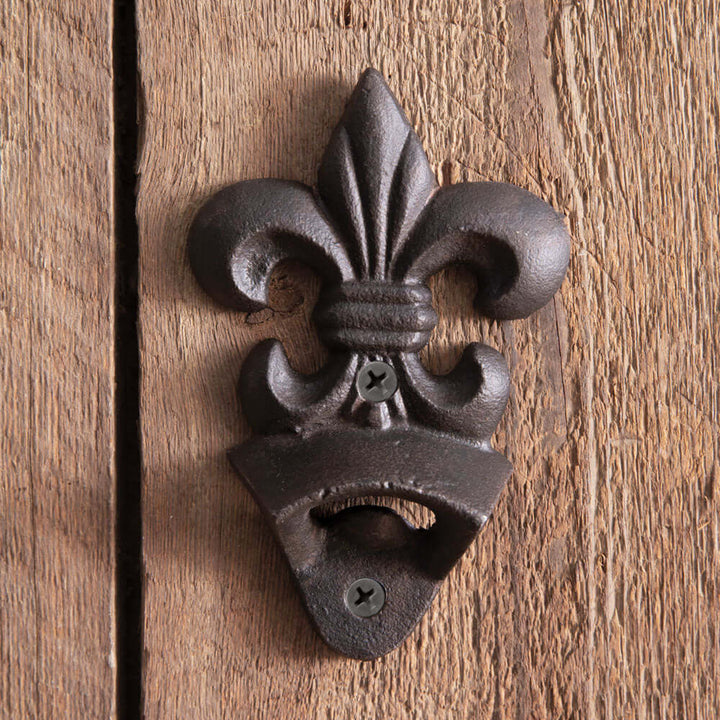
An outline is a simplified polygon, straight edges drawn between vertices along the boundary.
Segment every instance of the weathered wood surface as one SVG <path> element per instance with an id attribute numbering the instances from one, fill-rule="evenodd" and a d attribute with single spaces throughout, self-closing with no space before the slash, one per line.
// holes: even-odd
<path id="1" fill-rule="evenodd" d="M 144 446 L 145 710 L 147 718 L 716 718 L 720 713 L 720 523 L 718 515 L 719 332 L 718 23 L 716 0 L 615 3 L 607 0 L 545 3 L 438 0 L 346 2 L 138 0 L 140 67 L 144 113 L 138 213 L 141 236 L 142 429 Z M 447 370 L 466 342 L 482 338 L 503 352 L 511 368 L 513 396 L 495 442 L 516 468 L 490 523 L 450 577 L 428 615 L 402 648 L 366 665 L 331 655 L 312 632 L 268 528 L 225 460 L 225 450 L 249 434 L 233 395 L 239 366 L 253 344 L 268 335 L 282 338 L 297 369 L 315 369 L 324 357 L 308 318 L 317 287 L 307 273 L 279 272 L 272 310 L 244 317 L 208 302 L 191 277 L 184 246 L 191 215 L 211 192 L 238 179 L 273 176 L 312 182 L 319 159 L 354 81 L 367 65 L 382 70 L 414 123 L 443 182 L 480 179 L 507 180 L 532 190 L 566 213 L 575 244 L 568 279 L 556 301 L 528 322 L 492 324 L 474 318 L 469 281 L 461 272 L 444 273 L 433 285 L 443 319 L 426 358 L 432 369 Z"/>
<path id="2" fill-rule="evenodd" d="M 11 0 L 0 4 L 0 715 L 9 720 L 56 718 L 110 718 L 114 711 L 114 625 L 113 474 L 114 440 L 113 393 L 113 308 L 114 276 L 112 222 L 112 83 L 110 38 L 111 4 L 104 0 L 43 3 Z"/>

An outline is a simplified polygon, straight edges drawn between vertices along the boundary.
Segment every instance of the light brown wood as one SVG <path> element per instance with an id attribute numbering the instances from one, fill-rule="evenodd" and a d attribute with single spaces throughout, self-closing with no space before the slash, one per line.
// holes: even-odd
<path id="1" fill-rule="evenodd" d="M 137 0 L 144 113 L 138 212 L 141 236 L 142 429 L 144 446 L 145 710 L 147 718 L 716 718 L 720 713 L 720 522 L 718 516 L 718 292 L 720 288 L 718 218 L 718 18 L 715 0 L 617 3 L 608 0 L 540 3 L 440 0 L 346 2 Z M 269 529 L 226 461 L 225 450 L 249 435 L 233 394 L 240 363 L 259 338 L 279 336 L 299 369 L 317 368 L 324 356 L 308 318 L 317 287 L 307 273 L 279 272 L 272 309 L 245 318 L 210 303 L 193 281 L 184 249 L 188 225 L 200 202 L 221 186 L 240 179 L 273 176 L 312 182 L 323 148 L 359 73 L 369 65 L 383 72 L 416 127 L 442 182 L 483 179 L 511 181 L 537 193 L 567 215 L 575 247 L 567 281 L 555 302 L 529 321 L 493 325 L 474 317 L 469 278 L 457 271 L 443 273 L 432 286 L 443 316 L 426 359 L 434 370 L 447 370 L 470 340 L 482 339 L 501 350 L 510 365 L 514 392 L 495 442 L 516 468 L 490 523 L 449 578 L 428 615 L 403 646 L 385 658 L 364 665 L 326 651 L 308 623 Z"/>
<path id="2" fill-rule="evenodd" d="M 111 3 L 105 0 L 76 0 L 72 3 L 13 1 L 0 3 L 0 718 L 11 720 L 55 718 L 108 718 L 114 715 L 114 556 L 113 543 L 114 423 L 112 173 L 112 84 L 110 39 Z"/>

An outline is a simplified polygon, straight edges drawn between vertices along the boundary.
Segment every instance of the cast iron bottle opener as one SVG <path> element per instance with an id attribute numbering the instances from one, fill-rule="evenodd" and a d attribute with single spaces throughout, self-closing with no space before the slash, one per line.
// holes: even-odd
<path id="1" fill-rule="evenodd" d="M 547 303 L 562 283 L 569 259 L 570 241 L 561 216 L 539 198 L 510 184 L 482 182 L 439 187 L 419 140 L 381 75 L 371 68 L 362 75 L 321 161 L 316 190 L 299 183 L 274 179 L 242 181 L 217 193 L 198 211 L 189 235 L 190 264 L 203 288 L 220 303 L 248 313 L 267 306 L 270 275 L 278 262 L 294 258 L 312 267 L 324 282 L 313 316 L 322 340 L 330 348 L 330 360 L 317 374 L 306 376 L 292 370 L 280 341 L 268 339 L 255 346 L 242 366 L 238 397 L 255 436 L 229 452 L 231 462 L 267 516 L 286 555 L 308 611 L 324 640 L 339 652 L 364 660 L 379 657 L 398 645 L 422 617 L 443 580 L 486 521 L 511 471 L 511 464 L 490 446 L 490 438 L 504 411 L 509 391 L 508 367 L 500 353 L 478 342 L 468 345 L 454 371 L 440 377 L 427 372 L 418 357 L 437 321 L 426 280 L 440 269 L 458 262 L 470 267 L 478 279 L 477 309 L 494 319 L 524 318 Z M 414 528 L 389 508 L 360 504 L 321 520 L 312 510 L 331 502 L 375 495 L 395 496 L 423 504 L 435 513 L 431 528 Z"/>

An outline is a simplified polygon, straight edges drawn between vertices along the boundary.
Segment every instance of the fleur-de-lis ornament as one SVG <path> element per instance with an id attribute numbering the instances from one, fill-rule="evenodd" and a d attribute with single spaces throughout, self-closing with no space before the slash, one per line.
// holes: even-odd
<path id="1" fill-rule="evenodd" d="M 490 438 L 504 411 L 509 391 L 508 367 L 499 353 L 483 344 L 469 344 L 455 370 L 444 376 L 431 375 L 417 358 L 437 321 L 426 280 L 442 268 L 459 262 L 470 267 L 478 278 L 477 308 L 483 315 L 500 320 L 525 317 L 548 302 L 564 280 L 571 243 L 561 217 L 543 201 L 519 188 L 503 183 L 464 183 L 439 188 L 418 138 L 381 75 L 370 68 L 362 76 L 322 159 L 316 190 L 299 183 L 273 179 L 244 181 L 218 192 L 199 210 L 189 237 L 190 262 L 200 283 L 217 301 L 246 313 L 266 307 L 270 275 L 278 262 L 294 258 L 314 268 L 324 283 L 313 315 L 321 337 L 331 350 L 327 365 L 310 377 L 292 370 L 279 340 L 264 340 L 252 350 L 241 370 L 238 397 L 255 436 L 230 452 L 230 460 L 272 523 L 314 624 L 328 645 L 347 655 L 367 660 L 397 647 L 424 614 L 440 584 L 487 519 L 512 468 L 507 460 L 490 447 Z M 390 509 L 362 504 L 323 519 L 311 511 L 329 502 L 383 494 L 408 499 L 432 509 L 436 520 L 430 528 L 414 528 Z"/>

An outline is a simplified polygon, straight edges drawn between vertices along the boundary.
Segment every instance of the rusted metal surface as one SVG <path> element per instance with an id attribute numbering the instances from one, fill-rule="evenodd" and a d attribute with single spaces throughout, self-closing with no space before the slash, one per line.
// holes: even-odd
<path id="1" fill-rule="evenodd" d="M 321 162 L 316 191 L 299 183 L 271 179 L 241 182 L 217 193 L 197 214 L 189 238 L 190 260 L 199 282 L 217 301 L 246 313 L 266 306 L 270 275 L 279 261 L 297 259 L 316 269 L 324 284 L 313 316 L 331 353 L 327 365 L 311 377 L 293 371 L 278 340 L 269 339 L 255 347 L 242 367 L 239 386 L 241 406 L 256 435 L 230 452 L 230 459 L 267 516 L 285 552 L 311 618 L 328 645 L 349 656 L 372 659 L 396 647 L 422 617 L 442 581 L 486 521 L 512 468 L 489 444 L 507 402 L 510 383 L 504 358 L 493 349 L 476 343 L 467 346 L 456 369 L 442 377 L 425 371 L 418 356 L 437 320 L 426 281 L 434 273 L 454 262 L 467 265 L 478 277 L 477 309 L 489 318 L 524 318 L 548 302 L 563 281 L 571 244 L 560 215 L 540 199 L 519 188 L 501 183 L 468 183 L 439 188 L 416 134 L 380 74 L 370 69 L 362 75 Z M 414 528 L 390 509 L 359 504 L 322 520 L 311 511 L 329 502 L 371 495 L 390 495 L 422 503 L 436 514 L 431 528 Z M 367 608 L 350 608 L 348 598 L 358 586 Z M 382 588 L 382 607 L 375 608 Z"/>

